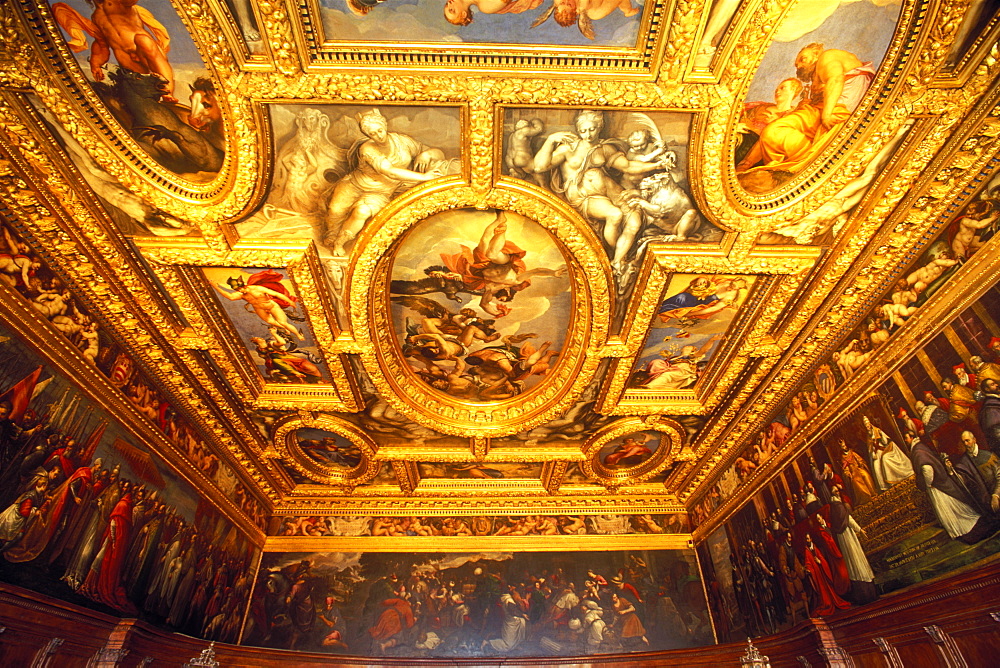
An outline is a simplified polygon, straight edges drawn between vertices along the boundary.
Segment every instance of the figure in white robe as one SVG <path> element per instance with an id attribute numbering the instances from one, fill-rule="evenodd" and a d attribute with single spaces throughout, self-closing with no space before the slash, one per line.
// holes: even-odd
<path id="1" fill-rule="evenodd" d="M 508 653 L 520 645 L 526 639 L 526 629 L 527 621 L 521 612 L 516 602 L 510 594 L 505 594 L 500 597 L 500 602 L 503 607 L 504 615 L 500 638 L 492 639 L 488 641 L 491 648 L 497 652 Z"/>
<path id="2" fill-rule="evenodd" d="M 873 465 L 873 470 L 878 488 L 883 491 L 888 489 L 893 485 L 915 474 L 909 458 L 902 448 L 891 440 L 885 432 L 871 423 L 866 415 L 862 420 L 868 433 L 868 447 L 871 454 Z"/>

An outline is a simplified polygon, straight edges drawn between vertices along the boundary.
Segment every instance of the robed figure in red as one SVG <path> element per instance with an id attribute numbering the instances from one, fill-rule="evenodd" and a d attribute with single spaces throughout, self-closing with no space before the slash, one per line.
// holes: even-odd
<path id="1" fill-rule="evenodd" d="M 813 616 L 821 617 L 829 615 L 840 609 L 850 608 L 850 603 L 841 598 L 836 592 L 834 584 L 834 572 L 828 559 L 813 542 L 811 536 L 807 534 L 805 540 L 804 563 L 813 585 L 816 599 L 811 611 Z"/>

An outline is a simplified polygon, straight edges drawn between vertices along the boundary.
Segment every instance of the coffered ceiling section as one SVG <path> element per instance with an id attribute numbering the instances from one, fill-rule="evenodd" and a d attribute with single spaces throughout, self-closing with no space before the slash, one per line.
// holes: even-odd
<path id="1" fill-rule="evenodd" d="M 74 0 L 49 4 L 0 0 L 2 202 L 12 248 L 3 273 L 28 309 L 50 304 L 63 287 L 145 364 L 149 379 L 207 429 L 206 445 L 264 498 L 281 505 L 332 503 L 346 494 L 445 498 L 574 495 L 652 501 L 657 513 L 691 494 L 739 437 L 732 419 L 752 401 L 778 402 L 792 369 L 818 362 L 821 343 L 854 325 L 850 309 L 829 311 L 837 298 L 879 287 L 857 283 L 851 264 L 877 247 L 885 265 L 897 266 L 965 186 L 959 181 L 932 181 L 922 172 L 961 150 L 961 134 L 993 123 L 996 22 L 991 2 L 838 0 L 675 2 L 656 0 L 381 0 L 144 2 L 115 9 Z M 49 285 L 20 272 L 17 256 L 44 259 Z M 984 155 L 967 159 L 969 176 L 984 168 Z"/>

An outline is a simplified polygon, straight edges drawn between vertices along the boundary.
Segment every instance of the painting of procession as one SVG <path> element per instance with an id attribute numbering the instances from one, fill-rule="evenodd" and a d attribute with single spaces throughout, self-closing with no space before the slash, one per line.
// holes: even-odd
<path id="1" fill-rule="evenodd" d="M 778 187 L 799 173 L 823 151 L 861 104 L 885 55 L 899 17 L 901 6 L 899 0 L 804 0 L 794 4 L 784 17 L 751 83 L 737 131 L 740 136 L 734 155 L 737 177 L 744 188 L 751 193 L 765 193 Z"/>
<path id="2" fill-rule="evenodd" d="M 724 525 L 732 555 L 728 564 L 713 559 L 716 572 L 729 571 L 708 588 L 732 587 L 714 597 L 717 626 L 729 629 L 729 639 L 773 632 L 807 616 L 822 617 L 916 583 L 996 556 L 1000 549 L 1000 286 L 996 285 L 952 321 L 880 384 L 869 398 L 821 434 L 821 438 L 795 459 Z"/>
<path id="3" fill-rule="evenodd" d="M 636 281 L 648 245 L 655 243 L 699 243 L 718 244 L 724 233 L 707 220 L 696 207 L 687 176 L 690 115 L 670 112 L 637 112 L 584 109 L 516 108 L 505 111 L 504 123 L 503 174 L 537 184 L 569 204 L 586 219 L 603 245 L 613 271 L 618 294 L 626 298 Z"/>
<path id="4" fill-rule="evenodd" d="M 647 335 L 647 341 L 636 360 L 628 388 L 642 390 L 671 390 L 692 388 L 712 358 L 747 297 L 756 280 L 755 276 L 675 274 L 671 277 Z"/>
<path id="5" fill-rule="evenodd" d="M 329 375 L 292 283 L 285 271 L 271 268 L 233 268 L 207 267 L 202 270 L 224 311 L 237 331 L 242 342 L 253 356 L 262 377 L 271 382 L 281 383 L 312 384 L 329 381 Z"/>
<path id="6" fill-rule="evenodd" d="M 175 9 L 166 0 L 147 0 L 141 5 L 135 2 L 116 5 L 92 4 L 81 0 L 51 3 L 52 16 L 94 90 L 109 111 L 136 142 L 161 166 L 187 178 L 198 181 L 211 180 L 221 167 L 226 153 L 222 116 L 215 85 L 206 70 L 196 47 Z"/>
<path id="7" fill-rule="evenodd" d="M 542 46 L 581 46 L 636 47 L 645 0 L 505 0 L 448 0 L 444 2 L 427 0 L 323 0 L 322 19 L 327 38 L 338 41 L 387 42 L 454 44 L 512 44 Z"/>
<path id="8" fill-rule="evenodd" d="M 867 316 L 803 383 L 785 405 L 773 416 L 772 421 L 751 439 L 732 467 L 726 470 L 710 494 L 692 509 L 692 516 L 697 524 L 720 503 L 731 497 L 750 476 L 780 450 L 833 395 L 837 389 L 865 367 L 924 306 L 949 283 L 970 259 L 1000 231 L 1000 174 L 994 173 L 982 180 L 980 190 L 955 212 L 936 238 L 929 241 L 895 282 L 872 307 Z M 969 359 L 967 370 L 975 374 L 973 366 L 983 363 L 985 356 L 975 360 Z"/>
<path id="9" fill-rule="evenodd" d="M 250 582 L 248 575 L 253 549 L 244 536 L 190 485 L 143 445 L 129 430 L 57 372 L 48 367 L 11 332 L 0 329 L 0 580 L 114 614 L 140 617 L 187 633 L 234 643 Z"/>
<path id="10" fill-rule="evenodd" d="M 713 635 L 693 550 L 512 553 L 265 553 L 243 642 L 266 647 L 377 657 L 440 657 L 573 656 L 668 649 L 712 643 Z"/>
<path id="11" fill-rule="evenodd" d="M 537 386 L 557 362 L 572 315 L 573 302 L 566 260 L 557 242 L 539 224 L 512 212 L 463 209 L 439 213 L 413 227 L 393 256 L 390 290 L 392 316 L 400 352 L 414 374 L 428 386 L 454 397 L 484 402 L 509 399 Z"/>

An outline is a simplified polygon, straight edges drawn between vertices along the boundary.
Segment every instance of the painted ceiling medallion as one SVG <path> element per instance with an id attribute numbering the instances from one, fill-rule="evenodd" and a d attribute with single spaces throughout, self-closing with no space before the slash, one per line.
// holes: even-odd
<path id="1" fill-rule="evenodd" d="M 381 393 L 404 414 L 433 428 L 458 434 L 476 433 L 488 437 L 508 435 L 524 429 L 526 419 L 550 419 L 569 392 L 578 393 L 591 370 L 585 368 L 587 335 L 592 335 L 591 284 L 607 286 L 607 265 L 601 262 L 596 238 L 575 215 L 540 209 L 548 224 L 505 206 L 479 209 L 461 206 L 423 215 L 395 233 L 390 248 L 381 254 L 367 292 L 374 352 L 367 367 Z M 566 239 L 580 246 L 580 238 L 589 239 L 590 268 L 599 272 L 590 278 L 566 248 Z M 379 245 L 380 230 L 361 242 Z M 369 248 L 365 248 L 355 267 L 364 268 Z M 362 287 L 354 284 L 352 294 L 362 293 Z"/>
<path id="2" fill-rule="evenodd" d="M 635 484 L 649 479 L 661 472 L 674 460 L 674 456 L 679 453 L 684 440 L 684 429 L 677 423 L 665 417 L 648 421 L 636 418 L 626 418 L 613 423 L 598 432 L 584 447 L 586 459 L 582 464 L 584 474 L 609 487 L 616 487 L 626 484 Z"/>
<path id="3" fill-rule="evenodd" d="M 376 477 L 382 465 L 372 462 L 378 448 L 369 437 L 353 425 L 328 415 L 311 416 L 307 414 L 289 417 L 276 425 L 273 439 L 279 455 L 298 473 L 314 481 L 326 484 L 354 486 L 368 482 Z"/>
<path id="4" fill-rule="evenodd" d="M 478 402 L 503 401 L 527 393 L 544 381 L 561 354 L 574 307 L 566 259 L 554 238 L 537 223 L 510 212 L 461 209 L 433 215 L 408 233 L 393 257 L 389 296 L 396 344 L 411 372 L 426 385 L 451 397 Z"/>

